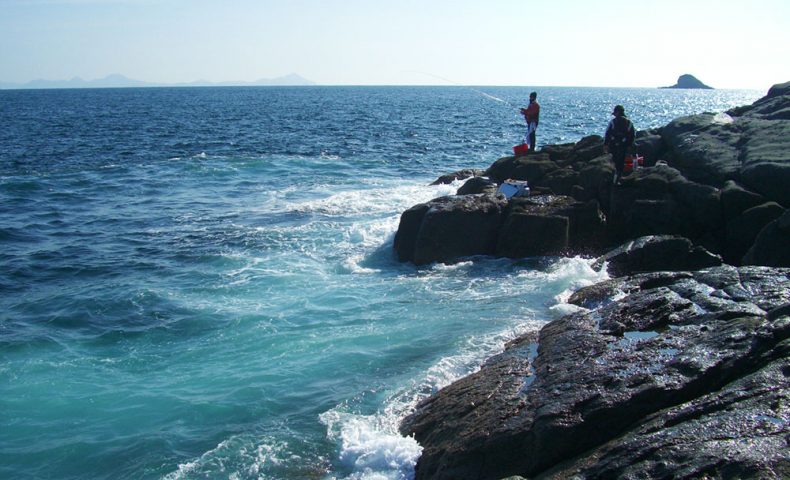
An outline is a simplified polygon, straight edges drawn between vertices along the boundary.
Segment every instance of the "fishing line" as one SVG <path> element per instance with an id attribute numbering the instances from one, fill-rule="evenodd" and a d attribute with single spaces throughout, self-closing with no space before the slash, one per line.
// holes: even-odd
<path id="1" fill-rule="evenodd" d="M 503 99 L 467 85 L 464 85 L 444 77 L 426 72 L 422 71 L 412 70 L 412 72 L 433 77 L 452 84 L 472 91 L 505 107 L 515 116 L 520 119 L 523 117 L 522 108 L 518 107 Z"/>
<path id="2" fill-rule="evenodd" d="M 463 88 L 470 90 L 498 103 L 506 105 L 511 108 L 517 109 L 520 108 L 503 99 L 467 85 L 464 85 L 444 77 L 427 72 L 413 70 L 412 72 L 421 74 L 433 77 L 444 81 Z"/>

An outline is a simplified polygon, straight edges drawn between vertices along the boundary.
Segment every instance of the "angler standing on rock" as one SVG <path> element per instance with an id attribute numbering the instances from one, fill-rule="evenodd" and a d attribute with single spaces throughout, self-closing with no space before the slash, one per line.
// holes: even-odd
<path id="1" fill-rule="evenodd" d="M 539 120 L 540 106 L 536 100 L 537 94 L 536 92 L 531 92 L 529 96 L 529 104 L 527 108 L 521 108 L 522 115 L 524 115 L 527 125 L 525 137 L 525 143 L 529 145 L 529 151 L 535 152 L 536 142 L 536 131 Z"/>
<path id="2" fill-rule="evenodd" d="M 626 117 L 623 105 L 616 105 L 612 113 L 614 117 L 609 123 L 604 138 L 604 152 L 607 153 L 611 152 L 616 171 L 615 184 L 620 185 L 624 167 L 626 152 L 633 146 L 635 134 L 634 126 L 630 120 Z"/>

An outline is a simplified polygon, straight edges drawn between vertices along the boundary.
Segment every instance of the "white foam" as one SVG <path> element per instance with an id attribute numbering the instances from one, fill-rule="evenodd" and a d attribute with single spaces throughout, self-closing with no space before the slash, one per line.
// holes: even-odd
<path id="1" fill-rule="evenodd" d="M 316 213 L 328 215 L 392 214 L 401 212 L 416 204 L 422 203 L 434 198 L 441 196 L 454 194 L 460 184 L 456 182 L 448 185 L 429 186 L 410 184 L 390 184 L 378 185 L 358 190 L 339 191 L 321 199 L 297 202 L 289 206 L 294 211 Z"/>
<path id="2" fill-rule="evenodd" d="M 599 272 L 592 268 L 592 261 L 581 257 L 562 258 L 549 269 L 549 275 L 566 283 L 565 288 L 558 294 L 554 298 L 557 303 L 550 309 L 560 315 L 571 313 L 577 311 L 581 308 L 567 303 L 573 293 L 581 288 L 609 279 L 608 271 L 603 267 Z"/>
<path id="3" fill-rule="evenodd" d="M 327 438 L 340 444 L 340 461 L 353 472 L 346 478 L 353 480 L 406 480 L 414 477 L 414 468 L 423 449 L 414 438 L 400 435 L 398 427 L 402 419 L 414 410 L 418 403 L 440 389 L 478 369 L 484 360 L 504 350 L 504 344 L 529 331 L 536 331 L 544 323 L 533 321 L 526 321 L 520 317 L 513 319 L 514 326 L 490 335 L 470 337 L 457 354 L 441 358 L 422 375 L 387 398 L 378 412 L 371 415 L 350 413 L 348 405 L 340 405 L 322 414 L 319 419 L 327 426 Z"/>
<path id="4" fill-rule="evenodd" d="M 381 415 L 359 415 L 342 412 L 336 408 L 321 415 L 321 421 L 327 426 L 328 436 L 331 440 L 341 442 L 340 461 L 353 472 L 348 479 L 371 480 L 383 479 L 396 480 L 413 478 L 413 471 L 422 449 L 413 438 L 400 436 L 396 428 Z"/>
<path id="5" fill-rule="evenodd" d="M 186 480 L 194 478 L 214 478 L 218 472 L 222 472 L 224 477 L 231 479 L 236 478 L 260 478 L 261 473 L 268 467 L 275 467 L 302 461 L 301 457 L 290 453 L 288 443 L 283 441 L 277 441 L 267 437 L 255 440 L 252 436 L 235 436 L 222 441 L 214 448 L 206 452 L 196 459 L 192 461 L 179 464 L 177 470 L 164 476 L 162 480 Z"/>

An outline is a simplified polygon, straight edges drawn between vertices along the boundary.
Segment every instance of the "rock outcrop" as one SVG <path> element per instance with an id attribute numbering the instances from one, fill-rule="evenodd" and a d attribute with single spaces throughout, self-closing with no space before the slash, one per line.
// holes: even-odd
<path id="1" fill-rule="evenodd" d="M 514 257 L 584 253 L 599 256 L 592 267 L 605 268 L 613 279 L 576 291 L 569 300 L 578 310 L 508 344 L 504 352 L 488 360 L 479 371 L 448 386 L 421 403 L 401 424 L 401 433 L 414 436 L 424 449 L 416 468 L 417 479 L 578 478 L 790 478 L 790 190 L 784 187 L 790 180 L 790 83 L 773 86 L 765 98 L 722 114 L 701 114 L 677 119 L 661 129 L 637 133 L 637 148 L 648 164 L 625 178 L 622 186 L 612 186 L 613 168 L 598 136 L 587 137 L 574 144 L 546 146 L 538 153 L 498 159 L 487 170 L 453 173 L 448 179 L 472 177 L 456 194 L 413 207 L 403 214 L 394 245 L 400 259 L 421 264 L 480 254 Z M 529 181 L 533 197 L 505 199 L 494 187 L 509 178 Z"/>
<path id="2" fill-rule="evenodd" d="M 711 87 L 706 85 L 702 82 L 692 75 L 688 74 L 682 74 L 678 79 L 676 84 L 672 86 L 666 87 L 662 87 L 660 88 L 675 89 L 714 89 Z"/>
<path id="3" fill-rule="evenodd" d="M 504 248 L 470 248 L 470 253 L 510 256 L 530 256 L 587 253 L 598 254 L 627 240 L 649 235 L 680 235 L 720 256 L 728 263 L 790 266 L 783 251 L 790 250 L 790 239 L 783 237 L 787 222 L 780 222 L 790 203 L 790 147 L 790 83 L 773 86 L 768 95 L 752 105 L 717 114 L 706 113 L 679 118 L 662 128 L 638 133 L 634 149 L 645 156 L 646 166 L 625 177 L 623 185 L 615 188 L 612 183 L 613 169 L 609 155 L 604 154 L 601 136 L 588 136 L 575 143 L 545 146 L 540 152 L 497 159 L 487 170 L 465 170 L 440 178 L 437 183 L 472 177 L 457 193 L 495 195 L 495 186 L 508 179 L 527 180 L 533 193 L 569 198 L 593 213 L 600 219 L 590 244 L 575 235 L 573 214 L 546 210 L 541 224 L 534 216 L 524 217 L 520 200 L 503 203 L 499 225 L 488 228 L 517 227 L 495 233 Z M 434 244 L 453 243 L 460 229 L 437 229 L 428 225 L 435 217 L 422 218 L 419 228 L 432 231 Z M 530 236 L 544 226 L 564 237 L 554 242 L 534 241 Z M 443 253 L 435 258 L 424 252 L 415 263 L 452 262 L 458 259 Z M 445 211 L 467 208 L 463 199 L 441 201 Z M 420 249 L 397 248 L 400 260 L 416 261 L 412 254 Z M 400 227 L 416 228 L 411 210 Z M 560 216 L 566 218 L 570 232 L 566 239 Z M 519 211 L 522 217 L 508 218 Z M 516 236 L 506 239 L 509 230 Z M 519 242 L 534 243 L 520 247 Z M 515 220 L 528 220 L 529 224 Z"/>
<path id="4" fill-rule="evenodd" d="M 434 262 L 450 263 L 464 257 L 479 255 L 490 255 L 514 258 L 548 255 L 560 255 L 570 252 L 592 252 L 605 242 L 604 219 L 596 201 L 581 202 L 567 196 L 542 195 L 523 198 L 513 197 L 509 201 L 502 195 L 488 189 L 486 193 L 446 196 L 415 206 L 403 212 L 394 242 L 394 248 L 399 259 L 421 265 Z"/>
<path id="5" fill-rule="evenodd" d="M 790 269 L 724 266 L 698 272 L 658 272 L 611 280 L 576 292 L 570 301 L 586 309 L 550 323 L 538 333 L 516 339 L 503 353 L 488 360 L 478 372 L 455 383 L 422 403 L 402 424 L 402 434 L 413 435 L 425 449 L 415 471 L 418 479 L 496 479 L 514 475 L 536 478 L 789 478 L 790 458 L 787 453 L 790 423 Z M 615 301 L 621 291 L 629 294 Z"/>

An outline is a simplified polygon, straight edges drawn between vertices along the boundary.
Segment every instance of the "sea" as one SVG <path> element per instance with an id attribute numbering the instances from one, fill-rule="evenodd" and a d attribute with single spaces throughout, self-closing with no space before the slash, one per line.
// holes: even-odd
<path id="1" fill-rule="evenodd" d="M 638 129 L 661 127 L 676 117 L 748 104 L 765 94 L 759 91 L 517 87 L 265 87 L 0 90 L 0 479 L 410 479 L 423 447 L 398 432 L 398 423 L 429 395 L 477 369 L 509 341 L 573 309 L 565 302 L 574 289 L 608 278 L 590 267 L 590 259 L 549 257 L 520 259 L 477 257 L 419 267 L 396 260 L 392 241 L 402 212 L 412 206 L 454 192 L 461 184 L 429 186 L 438 176 L 464 168 L 486 168 L 524 138 L 524 122 L 518 111 L 534 89 L 542 106 L 537 146 L 571 142 L 604 131 L 614 104 L 622 104 Z"/>

